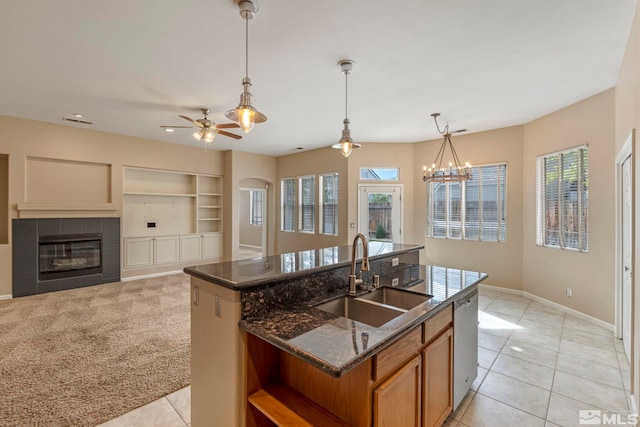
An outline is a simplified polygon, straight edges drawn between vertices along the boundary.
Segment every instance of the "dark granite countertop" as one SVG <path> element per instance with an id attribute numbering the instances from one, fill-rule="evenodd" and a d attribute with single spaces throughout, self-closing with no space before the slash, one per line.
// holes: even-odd
<path id="1" fill-rule="evenodd" d="M 379 327 L 375 327 L 359 322 L 330 314 L 306 304 L 294 306 L 278 307 L 265 311 L 263 315 L 239 321 L 240 328 L 291 354 L 292 354 L 334 376 L 339 377 L 362 362 L 383 349 L 404 333 L 423 322 L 445 307 L 472 292 L 487 275 L 483 273 L 428 265 L 420 267 L 420 281 L 403 288 L 409 291 L 432 295 L 433 297 Z"/>
<path id="2" fill-rule="evenodd" d="M 187 274 L 233 290 L 239 291 L 271 283 L 280 280 L 290 279 L 350 265 L 351 261 L 351 246 L 337 246 L 327 248 L 315 249 L 236 261 L 232 261 L 188 267 L 184 269 Z M 395 244 L 384 242 L 368 242 L 368 254 L 370 260 L 413 251 L 417 251 L 425 247 L 421 245 Z M 357 258 L 362 259 L 362 248 L 358 245 Z"/>

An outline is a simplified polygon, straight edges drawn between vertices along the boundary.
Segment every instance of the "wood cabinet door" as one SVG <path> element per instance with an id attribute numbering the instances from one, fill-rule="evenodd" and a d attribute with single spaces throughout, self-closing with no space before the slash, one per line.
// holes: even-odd
<path id="1" fill-rule="evenodd" d="M 163 264 L 174 263 L 178 261 L 179 241 L 179 236 L 164 236 L 160 237 L 154 237 L 154 264 Z"/>
<path id="2" fill-rule="evenodd" d="M 202 242 L 201 244 L 202 237 L 198 234 L 194 234 L 192 235 L 184 235 L 180 236 L 180 260 L 185 261 L 198 260 L 202 258 Z"/>
<path id="3" fill-rule="evenodd" d="M 202 244 L 203 258 L 207 259 L 210 258 L 218 258 L 222 257 L 223 247 L 223 235 L 220 233 L 213 234 L 202 234 Z"/>
<path id="4" fill-rule="evenodd" d="M 444 332 L 434 341 L 423 350 L 423 419 L 425 427 L 441 426 L 452 411 L 452 398 L 453 378 L 452 374 L 453 368 L 452 362 L 453 354 L 453 329 L 449 328 Z"/>
<path id="5" fill-rule="evenodd" d="M 411 360 L 375 389 L 373 394 L 374 406 L 374 427 L 420 426 L 422 396 L 421 395 L 421 357 L 420 354 Z"/>
<path id="6" fill-rule="evenodd" d="M 125 264 L 124 268 L 140 267 L 144 267 L 153 265 L 153 239 L 150 237 L 143 238 L 124 238 Z"/>

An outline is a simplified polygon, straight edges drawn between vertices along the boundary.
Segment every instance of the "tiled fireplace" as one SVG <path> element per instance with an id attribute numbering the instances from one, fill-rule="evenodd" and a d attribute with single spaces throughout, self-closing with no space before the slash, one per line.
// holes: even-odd
<path id="1" fill-rule="evenodd" d="M 14 219 L 12 227 L 13 253 L 13 296 L 16 297 L 120 281 L 120 218 L 62 218 L 60 219 Z"/>

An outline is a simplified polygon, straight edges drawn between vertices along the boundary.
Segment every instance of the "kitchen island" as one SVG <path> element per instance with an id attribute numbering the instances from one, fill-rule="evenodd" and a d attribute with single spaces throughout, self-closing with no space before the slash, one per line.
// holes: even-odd
<path id="1" fill-rule="evenodd" d="M 425 425 L 435 411 L 426 411 L 423 391 L 429 381 L 424 368 L 433 360 L 441 364 L 442 358 L 428 358 L 434 341 L 440 341 L 439 351 L 448 358 L 443 378 L 449 378 L 446 396 L 451 394 L 452 304 L 474 290 L 476 284 L 485 278 L 486 274 L 431 266 L 420 266 L 418 253 L 422 246 L 372 242 L 368 245 L 371 271 L 364 274 L 365 281 L 373 282 L 375 277 L 382 284 L 423 296 L 414 307 L 397 312 L 392 319 L 380 325 L 372 325 L 316 308 L 325 300 L 340 300 L 347 292 L 351 259 L 349 246 L 329 248 L 193 267 L 184 270 L 192 276 L 192 426 L 211 426 L 275 425 L 271 422 L 299 422 L 298 417 L 310 423 L 344 425 L 378 425 L 389 409 L 395 412 L 392 396 L 396 387 L 389 380 L 410 380 L 414 374 L 413 388 L 401 387 L 400 392 L 414 391 L 412 420 Z M 375 294 L 366 290 L 359 292 L 358 299 Z M 406 369 L 408 356 L 412 367 Z"/>

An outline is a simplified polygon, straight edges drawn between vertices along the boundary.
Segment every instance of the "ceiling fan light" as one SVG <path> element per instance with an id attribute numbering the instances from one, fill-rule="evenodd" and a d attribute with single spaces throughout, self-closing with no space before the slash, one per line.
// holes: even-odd
<path id="1" fill-rule="evenodd" d="M 192 134 L 195 139 L 197 140 L 201 140 L 203 137 L 203 133 L 200 129 Z"/>
<path id="2" fill-rule="evenodd" d="M 213 141 L 215 137 L 215 132 L 211 131 L 212 130 L 207 130 L 205 133 L 205 134 L 204 138 L 207 143 L 209 143 Z"/>

